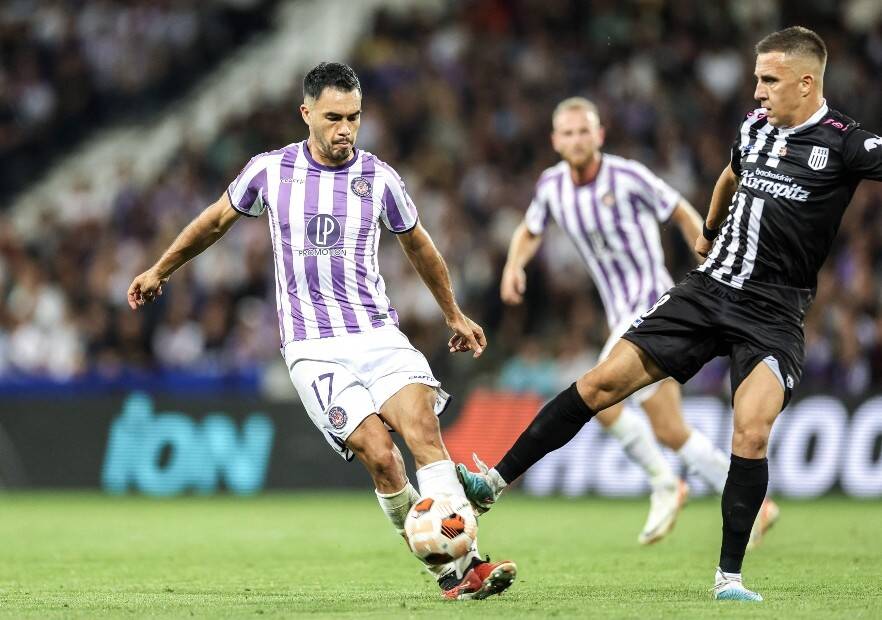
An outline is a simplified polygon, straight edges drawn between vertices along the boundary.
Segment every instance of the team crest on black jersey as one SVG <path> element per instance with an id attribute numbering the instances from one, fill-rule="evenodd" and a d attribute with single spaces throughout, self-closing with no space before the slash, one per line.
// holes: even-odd
<path id="1" fill-rule="evenodd" d="M 372 193 L 372 184 L 364 177 L 360 176 L 353 179 L 351 183 L 351 191 L 360 197 L 366 197 Z"/>
<path id="2" fill-rule="evenodd" d="M 813 146 L 808 158 L 808 166 L 814 170 L 822 170 L 827 164 L 829 153 L 829 148 L 827 147 Z"/>

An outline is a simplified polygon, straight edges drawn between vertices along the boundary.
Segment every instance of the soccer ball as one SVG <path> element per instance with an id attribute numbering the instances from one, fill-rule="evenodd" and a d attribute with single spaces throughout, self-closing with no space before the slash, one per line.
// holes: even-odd
<path id="1" fill-rule="evenodd" d="M 477 521 L 468 500 L 461 496 L 439 494 L 431 497 L 423 496 L 412 506 L 405 520 L 405 533 L 407 541 L 413 553 L 426 564 L 435 565 L 445 564 L 463 556 L 470 550 L 477 536 Z"/>

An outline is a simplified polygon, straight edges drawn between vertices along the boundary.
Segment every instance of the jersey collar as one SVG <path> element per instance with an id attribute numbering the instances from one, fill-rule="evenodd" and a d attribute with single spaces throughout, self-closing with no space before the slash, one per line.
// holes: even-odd
<path id="1" fill-rule="evenodd" d="M 821 106 L 816 112 L 805 121 L 799 125 L 787 128 L 782 128 L 782 131 L 786 131 L 788 133 L 793 133 L 809 127 L 819 123 L 828 112 L 829 109 L 825 99 L 823 99 Z"/>
<path id="2" fill-rule="evenodd" d="M 337 172 L 345 170 L 355 164 L 359 157 L 359 150 L 353 146 L 353 156 L 344 163 L 339 166 L 328 166 L 318 163 L 311 154 L 308 147 L 308 140 L 304 140 L 302 143 L 302 151 L 310 165 L 323 171 L 332 172 Z"/>
<path id="3" fill-rule="evenodd" d="M 572 170 L 570 166 L 566 161 L 562 161 L 563 166 L 566 175 L 572 185 L 577 189 L 588 187 L 595 186 L 601 177 L 606 167 L 607 159 L 605 155 L 601 152 L 600 155 L 600 162 L 596 176 L 590 181 L 582 183 L 576 183 L 572 177 Z"/>

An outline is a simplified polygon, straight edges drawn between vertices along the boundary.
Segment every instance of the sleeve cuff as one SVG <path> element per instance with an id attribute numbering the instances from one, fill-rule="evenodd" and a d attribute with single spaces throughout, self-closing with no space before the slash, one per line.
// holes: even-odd
<path id="1" fill-rule="evenodd" d="M 387 227 L 387 229 L 394 234 L 398 235 L 403 234 L 410 232 L 415 229 L 419 222 L 419 218 L 418 216 L 413 225 L 408 228 L 404 230 L 397 231 L 391 229 Z"/>
<path id="2" fill-rule="evenodd" d="M 236 211 L 242 215 L 251 218 L 257 218 L 258 215 L 253 214 L 248 211 L 242 209 L 236 205 L 231 196 L 229 188 L 226 191 L 231 207 Z"/>
<path id="3" fill-rule="evenodd" d="M 674 212 L 677 208 L 679 204 L 683 199 L 682 195 L 677 194 L 671 203 L 669 207 L 662 212 L 662 217 L 658 220 L 663 224 L 667 224 L 671 219 Z"/>

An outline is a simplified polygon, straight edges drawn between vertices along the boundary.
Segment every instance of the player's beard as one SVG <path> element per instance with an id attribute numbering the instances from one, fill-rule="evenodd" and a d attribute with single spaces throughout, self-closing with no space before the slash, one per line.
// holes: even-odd
<path id="1" fill-rule="evenodd" d="M 572 155 L 567 158 L 567 162 L 575 169 L 582 169 L 588 166 L 593 159 L 595 152 L 593 151 L 580 153 L 579 155 Z"/>
<path id="2" fill-rule="evenodd" d="M 324 149 L 326 158 L 331 161 L 338 163 L 343 163 L 349 159 L 351 155 L 353 145 L 349 141 L 344 143 L 327 143 Z"/>
<path id="3" fill-rule="evenodd" d="M 568 149 L 564 149 L 561 155 L 573 168 L 581 168 L 589 164 L 593 159 L 597 152 L 597 148 L 591 144 L 584 141 L 578 144 L 574 144 Z"/>

